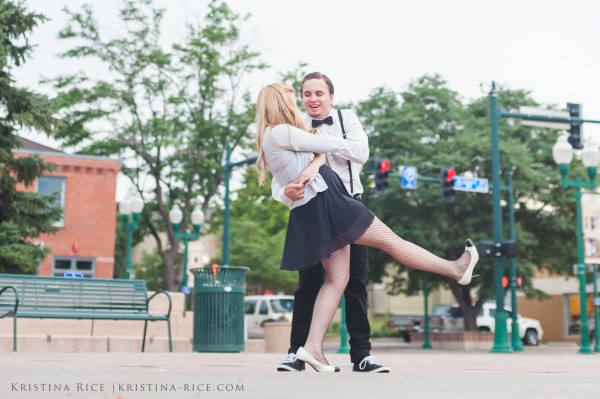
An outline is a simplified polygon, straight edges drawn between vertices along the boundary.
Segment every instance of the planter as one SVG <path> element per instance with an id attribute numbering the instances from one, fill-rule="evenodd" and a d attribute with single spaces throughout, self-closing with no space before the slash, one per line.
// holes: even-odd
<path id="1" fill-rule="evenodd" d="M 430 333 L 430 340 L 431 344 L 434 349 L 461 350 L 491 350 L 493 346 L 494 334 L 487 332 L 452 332 L 444 333 L 434 332 Z M 424 339 L 422 332 L 411 334 L 411 346 L 417 348 L 422 347 Z"/>
<path id="2" fill-rule="evenodd" d="M 290 344 L 291 328 L 291 322 L 287 321 L 275 321 L 271 322 L 264 322 L 263 325 L 264 330 L 265 350 L 266 352 L 279 353 L 287 353 Z"/>

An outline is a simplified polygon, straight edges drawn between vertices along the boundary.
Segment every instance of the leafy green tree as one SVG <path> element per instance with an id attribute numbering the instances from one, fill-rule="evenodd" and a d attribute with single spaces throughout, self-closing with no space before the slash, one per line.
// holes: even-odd
<path id="1" fill-rule="evenodd" d="M 124 163 L 124 172 L 146 204 L 142 224 L 155 239 L 158 253 L 163 260 L 163 281 L 166 289 L 177 290 L 182 282 L 183 266 L 176 261 L 179 243 L 169 222 L 168 213 L 175 203 L 181 207 L 185 216 L 180 229 L 189 227 L 189 215 L 197 203 L 205 212 L 213 199 L 219 197 L 219 188 L 224 176 L 224 150 L 226 141 L 230 141 L 233 149 L 249 147 L 253 141 L 248 129 L 254 118 L 254 105 L 242 83 L 245 75 L 266 66 L 258 60 L 258 54 L 240 41 L 239 25 L 248 17 L 235 14 L 223 1 L 209 0 L 207 14 L 195 25 L 187 26 L 187 38 L 167 49 L 162 43 L 161 26 L 164 10 L 154 8 L 151 0 L 126 0 L 118 17 L 124 30 L 108 38 L 100 31 L 91 6 L 84 6 L 80 12 L 65 10 L 71 19 L 59 36 L 64 39 L 77 39 L 75 45 L 62 56 L 69 59 L 91 58 L 105 69 L 104 73 L 83 71 L 54 79 L 54 84 L 59 93 L 56 100 L 65 121 L 55 135 L 68 146 L 76 146 L 82 153 L 107 156 L 118 156 Z M 167 234 L 165 240 L 161 234 L 164 230 Z"/>
<path id="2" fill-rule="evenodd" d="M 271 197 L 270 180 L 266 182 L 264 186 L 258 186 L 258 175 L 255 167 L 248 167 L 245 172 L 242 187 L 235 192 L 236 196 L 231 205 L 230 240 L 230 256 L 232 265 L 245 266 L 251 268 L 246 277 L 248 293 L 261 293 L 268 289 L 276 292 L 281 291 L 292 294 L 297 284 L 297 273 L 279 270 L 289 215 L 289 208 L 285 205 L 276 201 Z M 215 220 L 212 230 L 221 232 L 222 220 Z"/>
<path id="3" fill-rule="evenodd" d="M 404 92 L 398 94 L 384 87 L 375 89 L 368 99 L 358 104 L 358 112 L 370 137 L 371 156 L 381 155 L 389 157 L 394 168 L 400 165 L 417 165 L 420 176 L 439 177 L 441 165 L 454 166 L 459 174 L 491 179 L 491 139 L 488 101 L 486 97 L 466 102 L 436 74 L 415 79 Z M 514 121 L 502 120 L 500 130 L 501 164 L 505 171 L 513 169 L 516 207 L 518 254 L 517 262 L 520 274 L 531 276 L 535 267 L 546 268 L 559 273 L 569 272 L 560 266 L 569 263 L 574 245 L 572 200 L 559 191 L 559 177 L 551 157 L 551 147 L 555 141 L 556 132 L 548 129 L 532 129 Z M 443 257 L 455 259 L 463 252 L 465 238 L 469 237 L 477 241 L 493 238 L 491 194 L 456 192 L 456 202 L 449 204 L 442 201 L 440 183 L 419 182 L 418 190 L 400 190 L 391 178 L 390 189 L 385 195 L 376 195 L 369 187 L 364 198 L 369 207 L 399 235 L 426 248 Z M 493 261 L 483 258 L 476 271 L 482 276 L 468 287 L 459 286 L 456 282 L 433 274 L 430 280 L 431 288 L 442 285 L 449 286 L 463 312 L 467 329 L 476 329 L 475 318 L 484 301 L 494 296 Z M 422 288 L 422 273 L 397 264 L 398 272 L 393 274 L 392 293 L 411 293 Z M 500 106 L 504 109 L 514 109 L 522 105 L 537 105 L 528 92 L 502 88 L 499 92 Z M 371 251 L 372 278 L 378 280 L 384 273 L 383 267 L 392 260 L 380 251 Z M 527 295 L 543 295 L 528 286 Z M 508 225 L 506 213 L 503 218 L 506 238 Z"/>
<path id="4" fill-rule="evenodd" d="M 42 250 L 31 241 L 42 233 L 49 233 L 57 231 L 53 224 L 60 219 L 61 210 L 52 205 L 54 198 L 31 192 L 17 191 L 17 185 L 32 185 L 36 178 L 46 171 L 52 167 L 37 156 L 16 157 L 13 151 L 21 145 L 17 136 L 22 129 L 31 129 L 50 133 L 55 121 L 52 116 L 52 106 L 44 96 L 15 85 L 11 72 L 25 62 L 32 48 L 28 40 L 31 30 L 46 19 L 41 15 L 27 11 L 22 1 L 2 1 L 0 3 L 0 242 L 0 272 L 19 273 L 33 273 L 49 251 L 48 247 Z"/>
<path id="5" fill-rule="evenodd" d="M 163 285 L 162 265 L 163 261 L 159 254 L 155 251 L 148 253 L 144 250 L 141 261 L 132 265 L 132 269 L 136 278 L 145 280 L 147 285 L 148 289 L 156 291 L 162 289 Z"/>

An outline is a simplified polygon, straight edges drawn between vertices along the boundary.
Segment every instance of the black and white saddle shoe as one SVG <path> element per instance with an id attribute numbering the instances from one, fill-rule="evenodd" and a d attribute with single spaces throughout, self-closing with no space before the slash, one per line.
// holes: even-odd
<path id="1" fill-rule="evenodd" d="M 298 359 L 295 353 L 290 353 L 283 359 L 282 363 L 277 366 L 277 371 L 281 371 L 298 372 L 305 370 L 305 362 Z"/>
<path id="2" fill-rule="evenodd" d="M 380 365 L 377 360 L 375 356 L 367 356 L 360 362 L 354 363 L 353 370 L 355 372 L 380 373 L 390 373 L 390 367 Z"/>

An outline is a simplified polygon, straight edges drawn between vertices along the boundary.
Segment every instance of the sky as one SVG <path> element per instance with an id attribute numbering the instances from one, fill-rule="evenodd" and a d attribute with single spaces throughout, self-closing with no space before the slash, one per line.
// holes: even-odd
<path id="1" fill-rule="evenodd" d="M 600 35 L 600 2 L 596 0 L 515 0 L 492 1 L 478 0 L 368 0 L 226 0 L 232 11 L 251 15 L 241 28 L 242 40 L 261 54 L 261 59 L 270 66 L 268 70 L 251 76 L 245 83 L 255 94 L 264 85 L 278 80 L 280 73 L 295 69 L 301 61 L 307 63 L 306 71 L 322 71 L 333 80 L 336 90 L 336 102 L 356 102 L 367 98 L 375 88 L 385 86 L 396 91 L 405 90 L 411 81 L 427 74 L 439 74 L 448 82 L 448 86 L 467 100 L 488 94 L 492 80 L 498 85 L 530 91 L 536 101 L 565 109 L 567 102 L 582 104 L 583 118 L 600 120 L 600 53 L 597 48 Z M 38 46 L 27 63 L 14 73 L 18 83 L 48 93 L 36 83 L 43 77 L 50 77 L 94 65 L 58 59 L 57 54 L 69 48 L 70 43 L 57 39 L 58 32 L 66 23 L 66 16 L 61 10 L 65 5 L 77 11 L 84 3 L 92 4 L 102 31 L 114 33 L 120 0 L 26 0 L 29 9 L 46 15 L 50 20 L 34 31 L 30 41 Z M 185 25 L 207 8 L 208 0 L 155 0 L 156 5 L 167 9 L 164 25 L 165 42 L 181 40 Z M 600 125 L 585 124 L 583 128 L 584 139 L 600 143 Z M 28 138 L 56 147 L 56 143 L 42 135 L 29 134 Z M 118 190 L 117 197 L 124 193 Z"/>

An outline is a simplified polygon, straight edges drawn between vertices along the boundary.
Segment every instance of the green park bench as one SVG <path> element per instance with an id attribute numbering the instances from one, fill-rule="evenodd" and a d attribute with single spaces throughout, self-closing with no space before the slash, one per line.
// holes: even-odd
<path id="1" fill-rule="evenodd" d="M 167 321 L 169 349 L 172 353 L 171 327 L 170 323 L 171 301 L 170 295 L 165 291 L 158 291 L 148 298 L 145 280 L 99 279 L 58 277 L 48 277 L 32 275 L 0 274 L 0 317 L 13 316 L 13 351 L 17 351 L 17 318 L 83 319 L 100 320 L 140 320 L 145 321 L 141 351 L 144 352 L 148 321 Z M 150 314 L 148 308 L 149 302 L 158 294 L 166 295 L 170 304 L 166 314 Z"/>

